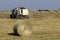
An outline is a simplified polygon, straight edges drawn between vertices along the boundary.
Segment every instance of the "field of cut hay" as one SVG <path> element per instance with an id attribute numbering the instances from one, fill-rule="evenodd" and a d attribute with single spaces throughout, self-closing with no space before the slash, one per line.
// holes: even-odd
<path id="1" fill-rule="evenodd" d="M 60 40 L 60 11 L 59 10 L 50 10 L 50 11 L 32 11 L 32 12 L 30 12 L 29 16 L 30 18 L 29 19 L 11 19 L 11 18 L 9 18 L 9 16 L 12 13 L 9 11 L 9 12 L 0 12 L 0 40 Z M 23 22 L 24 25 L 26 24 L 27 26 L 32 27 L 32 31 L 33 31 L 31 36 L 28 37 L 25 37 L 25 36 L 19 36 L 14 34 L 14 32 L 13 32 L 13 27 L 14 27 L 14 25 L 19 21 L 21 20 L 21 22 Z M 24 22 L 23 21 L 24 21 Z M 21 23 L 20 23 L 21 24 Z"/>

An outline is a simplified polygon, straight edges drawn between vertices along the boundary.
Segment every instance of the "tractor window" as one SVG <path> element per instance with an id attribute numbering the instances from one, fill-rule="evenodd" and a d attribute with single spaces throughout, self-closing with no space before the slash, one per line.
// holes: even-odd
<path id="1" fill-rule="evenodd" d="M 16 11 L 16 16 L 17 14 L 17 9 Z"/>
<path id="2" fill-rule="evenodd" d="M 12 13 L 13 15 L 15 10 L 13 8 Z"/>
<path id="3" fill-rule="evenodd" d="M 21 13 L 23 13 L 23 9 L 21 9 Z"/>

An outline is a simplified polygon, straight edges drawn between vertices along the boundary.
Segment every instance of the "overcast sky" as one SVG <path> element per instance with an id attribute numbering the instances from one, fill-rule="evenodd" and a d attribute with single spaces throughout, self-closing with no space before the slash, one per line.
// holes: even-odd
<path id="1" fill-rule="evenodd" d="M 0 0 L 0 10 L 9 10 L 14 8 L 17 7 L 26 6 L 24 7 L 28 8 L 32 10 L 43 9 L 60 9 L 60 0 Z"/>

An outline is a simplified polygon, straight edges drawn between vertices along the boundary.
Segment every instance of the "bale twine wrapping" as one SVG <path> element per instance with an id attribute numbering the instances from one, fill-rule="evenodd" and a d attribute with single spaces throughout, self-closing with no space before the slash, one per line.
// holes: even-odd
<path id="1" fill-rule="evenodd" d="M 17 35 L 26 36 L 30 36 L 32 33 L 32 28 L 30 27 L 25 23 L 24 22 L 20 23 L 18 23 L 20 22 L 16 23 L 13 29 L 14 33 Z"/>

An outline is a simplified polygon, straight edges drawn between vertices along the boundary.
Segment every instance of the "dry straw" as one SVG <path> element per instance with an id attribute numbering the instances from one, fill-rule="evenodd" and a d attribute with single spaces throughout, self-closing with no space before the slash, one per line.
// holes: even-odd
<path id="1" fill-rule="evenodd" d="M 30 25 L 29 26 L 27 22 L 27 25 L 26 22 L 19 20 L 18 20 L 13 29 L 15 34 L 23 36 L 29 36 L 33 33 L 32 32 Z"/>

